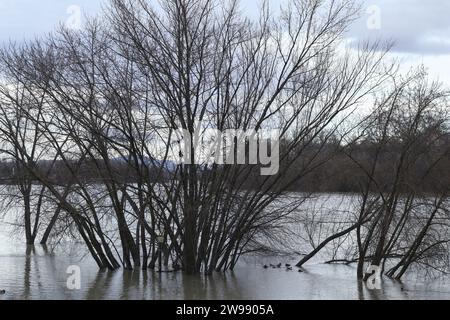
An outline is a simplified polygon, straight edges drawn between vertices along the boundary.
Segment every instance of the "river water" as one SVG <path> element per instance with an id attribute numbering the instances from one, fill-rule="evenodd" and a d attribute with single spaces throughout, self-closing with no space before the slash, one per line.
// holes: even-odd
<path id="1" fill-rule="evenodd" d="M 97 266 L 81 244 L 70 243 L 58 245 L 55 250 L 38 245 L 31 247 L 24 246 L 22 237 L 4 223 L 0 223 L 0 290 L 6 290 L 5 294 L 0 296 L 0 300 L 7 299 L 160 299 L 168 300 L 187 299 L 350 299 L 450 299 L 450 277 L 426 277 L 413 272 L 407 275 L 401 283 L 386 278 L 382 281 L 380 290 L 370 290 L 356 279 L 356 271 L 354 265 L 328 265 L 317 261 L 306 264 L 302 273 L 296 270 L 288 271 L 285 267 L 263 269 L 263 264 L 295 263 L 298 257 L 263 257 L 257 256 L 247 257 L 241 261 L 234 271 L 214 274 L 210 276 L 189 276 L 180 272 L 162 273 L 155 271 L 134 271 L 120 270 L 112 272 L 98 270 Z M 70 289 L 67 284 L 70 275 L 67 271 L 70 266 L 78 266 L 80 273 L 80 288 Z"/>
<path id="2" fill-rule="evenodd" d="M 314 263 L 305 267 L 304 272 L 288 271 L 283 267 L 279 269 L 263 269 L 261 258 L 247 258 L 233 271 L 213 274 L 212 276 L 188 276 L 182 273 L 160 273 L 153 271 L 100 271 L 90 257 L 68 252 L 55 254 L 48 252 L 48 248 L 37 246 L 27 249 L 19 245 L 7 248 L 3 245 L 0 252 L 0 288 L 6 290 L 6 294 L 1 296 L 0 299 L 154 299 L 315 299 L 450 299 L 450 283 L 446 278 L 430 279 L 423 281 L 408 279 L 402 284 L 388 279 L 383 280 L 381 290 L 368 290 L 366 286 L 355 279 L 355 268 L 351 266 L 333 265 Z M 67 273 L 68 267 L 74 265 L 80 267 L 81 284 L 80 289 L 70 290 L 66 284 L 70 274 Z M 270 261 L 288 261 L 274 258 Z"/>

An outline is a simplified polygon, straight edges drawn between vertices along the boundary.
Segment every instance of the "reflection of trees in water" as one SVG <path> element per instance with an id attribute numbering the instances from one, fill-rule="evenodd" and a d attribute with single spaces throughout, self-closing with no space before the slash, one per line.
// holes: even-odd
<path id="1" fill-rule="evenodd" d="M 22 295 L 22 299 L 27 299 L 31 298 L 30 294 L 31 282 L 30 280 L 32 271 L 31 270 L 31 254 L 34 253 L 34 246 L 27 246 L 25 258 L 24 275 L 24 289 Z"/>
<path id="2" fill-rule="evenodd" d="M 87 288 L 84 298 L 87 300 L 91 300 L 106 299 L 110 296 L 111 292 L 110 293 L 115 274 L 112 272 L 104 270 L 97 271 L 93 280 L 85 284 Z"/>
<path id="3" fill-rule="evenodd" d="M 339 265 L 333 266 L 322 265 L 318 268 L 307 266 L 304 273 L 288 272 L 281 270 L 262 269 L 258 266 L 242 267 L 232 272 L 218 273 L 209 276 L 199 275 L 186 275 L 181 272 L 173 273 L 150 272 L 146 270 L 132 271 L 98 271 L 94 262 L 89 259 L 81 264 L 82 274 L 82 289 L 71 291 L 66 288 L 66 267 L 71 264 L 71 258 L 55 255 L 40 246 L 27 247 L 20 273 L 7 275 L 17 277 L 17 289 L 17 298 L 24 299 L 46 298 L 55 299 L 88 299 L 92 300 L 103 299 L 240 299 L 289 297 L 305 299 L 330 298 L 387 299 L 403 299 L 419 296 L 424 299 L 429 295 L 410 281 L 403 284 L 396 281 L 384 278 L 381 284 L 381 290 L 369 290 L 366 284 L 361 281 L 354 282 L 350 274 L 356 269 Z M 428 288 L 433 297 L 440 297 L 438 288 Z M 16 262 L 18 258 L 14 257 L 11 261 Z"/>
<path id="4" fill-rule="evenodd" d="M 48 294 L 52 296 L 64 296 L 64 287 L 58 285 L 58 280 L 57 276 L 61 266 L 57 262 L 54 255 L 49 252 L 47 246 L 41 246 L 27 245 L 24 260 L 24 270 L 23 274 L 24 280 L 21 295 L 21 299 L 27 299 L 46 298 L 41 295 Z M 52 291 L 48 289 L 52 287 Z"/>
<path id="5" fill-rule="evenodd" d="M 181 279 L 181 285 L 183 289 L 183 293 L 182 298 L 195 300 L 198 299 L 240 299 L 242 293 L 243 293 L 235 276 L 233 271 L 220 273 L 215 273 L 211 275 L 192 275 L 180 274 L 176 275 Z"/>

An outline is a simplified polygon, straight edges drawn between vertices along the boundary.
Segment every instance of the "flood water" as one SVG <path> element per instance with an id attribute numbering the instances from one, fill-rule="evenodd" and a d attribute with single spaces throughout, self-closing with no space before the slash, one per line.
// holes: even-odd
<path id="1" fill-rule="evenodd" d="M 447 278 L 431 279 L 425 281 L 407 280 L 402 284 L 384 278 L 381 290 L 369 290 L 355 278 L 355 268 L 351 266 L 329 265 L 314 263 L 307 266 L 303 272 L 287 271 L 283 268 L 277 269 L 265 269 L 261 267 L 262 258 L 249 258 L 233 271 L 206 276 L 188 276 L 180 272 L 174 273 L 160 273 L 153 271 L 100 271 L 90 257 L 82 257 L 78 254 L 68 252 L 64 253 L 51 253 L 41 246 L 27 249 L 19 245 L 7 248 L 2 244 L 0 254 L 0 288 L 6 290 L 6 294 L 1 296 L 0 299 L 150 299 L 158 300 L 193 299 L 450 299 L 450 287 Z M 69 290 L 67 286 L 67 268 L 72 265 L 79 265 L 81 273 L 81 286 L 79 290 Z M 286 261 L 278 257 L 278 261 Z"/>
<path id="2" fill-rule="evenodd" d="M 284 267 L 263 269 L 264 264 L 290 263 L 294 265 L 299 257 L 247 257 L 241 261 L 235 270 L 222 273 L 216 273 L 210 276 L 188 276 L 181 272 L 161 273 L 150 270 L 127 271 L 122 269 L 117 271 L 100 271 L 91 257 L 87 254 L 82 244 L 60 244 L 55 250 L 38 245 L 31 248 L 23 245 L 23 238 L 6 225 L 0 222 L 0 290 L 6 290 L 6 294 L 0 296 L 0 300 L 9 299 L 150 299 L 158 300 L 199 299 L 362 299 L 450 299 L 450 277 L 427 277 L 414 273 L 407 274 L 402 284 L 384 277 L 380 290 L 370 290 L 356 279 L 355 265 L 329 265 L 316 261 L 306 264 L 302 273 L 295 270 L 287 271 Z M 80 289 L 70 290 L 67 285 L 69 266 L 78 266 L 80 271 Z"/>

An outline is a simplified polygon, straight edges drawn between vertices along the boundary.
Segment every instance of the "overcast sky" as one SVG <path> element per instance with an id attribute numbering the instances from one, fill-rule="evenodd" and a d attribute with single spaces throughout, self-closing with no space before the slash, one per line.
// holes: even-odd
<path id="1" fill-rule="evenodd" d="M 418 64 L 422 63 L 429 69 L 431 76 L 438 78 L 450 86 L 450 0 L 359 0 L 362 4 L 362 18 L 352 25 L 348 34 L 349 38 L 358 40 L 367 39 L 381 39 L 394 41 L 395 45 L 391 55 L 403 59 L 405 69 Z M 101 4 L 108 0 L 0 0 L 0 42 L 11 40 L 21 41 L 51 31 L 53 27 L 62 22 L 66 22 L 74 15 L 74 6 L 79 7 L 84 13 L 94 14 L 100 11 Z M 251 14 L 257 11 L 256 1 L 244 0 L 242 4 L 243 10 Z M 282 0 L 269 0 L 272 7 L 277 8 Z"/>

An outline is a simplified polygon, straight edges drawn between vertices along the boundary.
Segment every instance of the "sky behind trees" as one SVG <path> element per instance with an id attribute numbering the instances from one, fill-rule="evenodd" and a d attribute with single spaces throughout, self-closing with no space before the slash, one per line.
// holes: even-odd
<path id="1" fill-rule="evenodd" d="M 391 55 L 402 60 L 404 69 L 407 70 L 412 66 L 422 63 L 428 68 L 431 77 L 438 78 L 450 86 L 450 75 L 448 71 L 450 67 L 450 20 L 448 16 L 450 9 L 450 2 L 445 0 L 432 0 L 428 1 L 414 0 L 360 0 L 362 18 L 353 24 L 348 33 L 349 39 L 355 41 L 366 39 L 379 39 L 395 42 Z M 78 7 L 83 14 L 93 15 L 101 11 L 101 7 L 108 1 L 102 0 L 0 0 L 0 44 L 9 40 L 18 41 L 32 38 L 49 32 L 60 23 L 67 23 L 76 13 Z M 242 11 L 249 16 L 256 15 L 259 1 L 242 1 Z M 277 10 L 282 0 L 268 0 L 272 10 Z"/>

